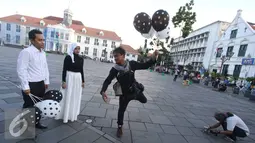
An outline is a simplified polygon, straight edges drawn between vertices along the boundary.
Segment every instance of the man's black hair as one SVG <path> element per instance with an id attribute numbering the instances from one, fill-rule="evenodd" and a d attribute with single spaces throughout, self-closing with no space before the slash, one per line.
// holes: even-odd
<path id="1" fill-rule="evenodd" d="M 31 30 L 28 34 L 30 40 L 35 40 L 36 36 L 36 34 L 43 34 L 40 30 L 36 29 L 32 29 L 34 30 Z"/>
<path id="2" fill-rule="evenodd" d="M 113 53 L 118 54 L 125 55 L 126 53 L 126 52 L 122 47 L 118 47 L 114 49 L 113 52 Z"/>

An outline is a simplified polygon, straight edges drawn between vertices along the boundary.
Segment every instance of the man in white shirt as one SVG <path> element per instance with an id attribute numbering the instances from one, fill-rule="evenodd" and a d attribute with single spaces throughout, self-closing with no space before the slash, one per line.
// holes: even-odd
<path id="1" fill-rule="evenodd" d="M 24 103 L 22 108 L 28 108 L 33 106 L 34 104 L 29 95 L 30 94 L 32 94 L 39 97 L 43 97 L 45 93 L 45 89 L 47 89 L 49 84 L 49 72 L 45 52 L 43 51 L 44 45 L 44 38 L 42 32 L 36 29 L 29 31 L 29 37 L 31 44 L 28 48 L 23 49 L 20 53 L 17 62 L 17 70 L 18 76 L 21 82 L 21 85 Z M 36 125 L 36 127 L 42 129 L 46 128 L 46 127 L 40 124 L 40 123 Z"/>
<path id="2" fill-rule="evenodd" d="M 215 115 L 214 116 L 217 121 L 219 121 L 218 123 L 214 125 L 209 127 L 208 130 L 211 130 L 213 133 L 226 135 L 230 141 L 236 141 L 236 137 L 243 137 L 241 138 L 248 136 L 250 133 L 249 129 L 242 119 L 236 115 L 232 113 L 228 112 L 226 113 L 218 112 L 220 113 L 215 113 Z M 221 125 L 224 130 L 225 131 L 214 131 L 211 129 L 214 129 L 220 126 Z"/>
<path id="3" fill-rule="evenodd" d="M 175 75 L 173 81 L 176 81 L 179 73 L 179 69 L 175 69 Z"/>

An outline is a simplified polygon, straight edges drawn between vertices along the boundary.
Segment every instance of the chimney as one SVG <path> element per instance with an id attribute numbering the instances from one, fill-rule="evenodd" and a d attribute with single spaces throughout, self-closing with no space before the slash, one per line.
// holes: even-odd
<path id="1" fill-rule="evenodd" d="M 240 8 L 237 12 L 237 16 L 236 14 L 237 17 L 241 17 L 242 11 Z"/>

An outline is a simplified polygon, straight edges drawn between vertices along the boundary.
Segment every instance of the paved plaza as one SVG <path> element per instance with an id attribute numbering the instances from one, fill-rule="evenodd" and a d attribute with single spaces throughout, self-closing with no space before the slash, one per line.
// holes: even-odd
<path id="1" fill-rule="evenodd" d="M 255 103 L 245 99 L 233 97 L 225 93 L 219 93 L 203 87 L 199 85 L 183 86 L 180 81 L 174 83 L 172 76 L 166 75 L 161 75 L 155 72 L 151 72 L 147 70 L 135 72 L 138 81 L 143 83 L 145 87 L 145 94 L 148 99 L 148 103 L 144 104 L 135 101 L 131 101 L 125 114 L 124 129 L 124 135 L 120 139 L 116 137 L 118 101 L 113 92 L 112 85 L 110 85 L 107 92 L 110 98 L 110 104 L 104 103 L 99 93 L 103 82 L 108 74 L 112 64 L 105 63 L 89 60 L 84 60 L 85 80 L 86 86 L 83 91 L 81 112 L 76 122 L 64 124 L 60 121 L 56 121 L 52 119 L 44 119 L 43 123 L 49 126 L 43 130 L 36 130 L 37 136 L 36 140 L 6 140 L 4 135 L 7 130 L 4 126 L 5 123 L 4 112 L 11 108 L 21 108 L 23 101 L 20 90 L 17 86 L 19 83 L 16 71 L 16 63 L 17 57 L 21 49 L 5 47 L 0 47 L 0 143 L 13 143 L 17 142 L 22 143 L 73 143 L 110 143 L 114 142 L 133 143 L 222 143 L 227 142 L 220 136 L 207 135 L 202 133 L 201 130 L 205 125 L 216 123 L 212 116 L 215 111 L 230 111 L 240 116 L 247 124 L 252 134 L 248 138 L 238 140 L 239 143 L 248 143 L 255 142 Z M 64 56 L 62 55 L 48 54 L 47 58 L 50 72 L 50 89 L 59 89 L 61 81 L 62 67 Z M 85 123 L 86 119 L 93 119 L 91 124 Z"/>

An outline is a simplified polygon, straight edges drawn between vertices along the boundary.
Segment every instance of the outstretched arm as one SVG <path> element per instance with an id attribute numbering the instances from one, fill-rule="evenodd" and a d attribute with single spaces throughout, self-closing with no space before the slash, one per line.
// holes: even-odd
<path id="1" fill-rule="evenodd" d="M 116 69 L 112 68 L 109 73 L 108 77 L 106 78 L 104 82 L 100 93 L 102 94 L 103 93 L 107 90 L 108 86 L 110 85 L 112 81 L 117 75 L 118 71 Z"/>
<path id="2" fill-rule="evenodd" d="M 152 66 L 156 63 L 156 58 L 154 57 L 153 56 L 150 60 L 144 63 L 142 63 L 134 61 L 130 61 L 130 65 L 133 71 L 134 70 L 142 70 L 147 69 Z"/>

